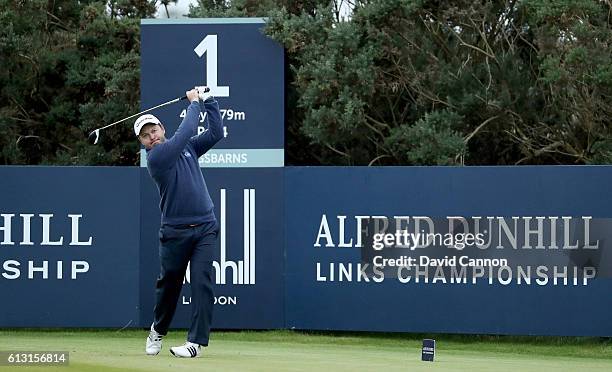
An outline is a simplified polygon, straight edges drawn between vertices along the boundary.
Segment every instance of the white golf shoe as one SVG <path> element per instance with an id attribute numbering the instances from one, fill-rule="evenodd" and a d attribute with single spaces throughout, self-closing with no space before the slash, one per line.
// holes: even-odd
<path id="1" fill-rule="evenodd" d="M 158 355 L 162 348 L 162 340 L 163 336 L 161 335 L 154 329 L 152 323 L 149 334 L 146 341 L 146 355 Z"/>
<path id="2" fill-rule="evenodd" d="M 190 358 L 199 357 L 201 353 L 201 346 L 195 343 L 187 342 L 183 345 L 179 346 L 170 348 L 170 353 L 176 357 Z"/>

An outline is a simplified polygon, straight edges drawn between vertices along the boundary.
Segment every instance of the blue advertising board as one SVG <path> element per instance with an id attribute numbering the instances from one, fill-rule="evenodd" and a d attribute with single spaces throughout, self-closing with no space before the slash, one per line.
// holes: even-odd
<path id="1" fill-rule="evenodd" d="M 0 327 L 112 327 L 135 326 L 139 324 L 138 305 L 140 212 L 138 175 L 133 168 L 104 167 L 94 168 L 56 167 L 0 167 L 0 299 Z"/>
<path id="2" fill-rule="evenodd" d="M 224 125 L 224 139 L 200 159 L 200 165 L 206 167 L 282 167 L 284 163 L 284 54 L 282 46 L 264 35 L 262 30 L 266 22 L 260 18 L 234 18 L 230 19 L 142 19 L 141 24 L 141 105 L 143 110 L 183 95 L 194 86 L 208 86 L 219 103 Z M 174 133 L 185 114 L 187 103 L 181 103 L 164 107 L 153 112 L 164 124 L 167 133 Z M 205 130 L 208 124 L 203 114 L 199 131 Z M 146 166 L 146 158 L 142 149 L 141 154 L 141 166 Z"/>
<path id="3" fill-rule="evenodd" d="M 609 167 L 392 167 L 381 168 L 343 167 L 299 167 L 286 169 L 286 322 L 287 328 L 383 331 L 608 336 L 612 334 L 612 318 L 608 315 L 612 304 L 612 249 L 612 197 L 608 191 L 612 178 Z"/>
<path id="4" fill-rule="evenodd" d="M 0 327 L 147 327 L 152 321 L 155 281 L 159 268 L 158 256 L 160 215 L 157 190 L 146 169 L 123 168 L 29 167 L 0 167 L 0 266 Z M 260 169 L 207 169 L 206 176 L 221 229 L 213 264 L 215 277 L 215 307 L 214 328 L 283 328 L 284 322 L 283 241 L 282 219 L 283 207 L 282 168 Z M 191 311 L 188 275 L 172 327 L 188 327 Z"/>
<path id="5" fill-rule="evenodd" d="M 283 202 L 283 168 L 265 168 L 261 169 L 203 169 L 204 174 L 215 208 L 216 217 L 221 229 L 214 256 L 213 269 L 215 276 L 215 309 L 213 323 L 213 328 L 236 329 L 261 329 L 282 328 L 284 324 L 284 284 L 283 279 L 284 245 L 284 233 L 282 228 Z M 142 206 L 141 233 L 141 318 L 144 326 L 152 322 L 154 299 L 155 280 L 159 270 L 158 248 L 159 244 L 158 233 L 160 224 L 159 199 L 156 187 L 144 168 L 141 172 L 142 184 L 141 200 Z M 191 320 L 189 273 L 187 275 L 172 327 L 188 328 Z"/>
<path id="6" fill-rule="evenodd" d="M 612 256 L 610 246 L 612 199 L 606 189 L 612 178 L 609 166 L 595 167 L 387 167 L 308 167 L 233 169 L 203 169 L 222 229 L 214 264 L 216 302 L 213 328 L 283 328 L 412 332 L 600 336 L 612 336 L 612 321 L 608 315 L 612 302 Z M 155 185 L 143 168 L 0 167 L 0 323 L 4 327 L 147 327 L 151 322 L 158 257 L 159 201 Z M 188 275 L 172 327 L 187 327 L 190 314 Z M 425 243 L 415 237 L 420 233 L 444 236 L 443 240 Z"/>

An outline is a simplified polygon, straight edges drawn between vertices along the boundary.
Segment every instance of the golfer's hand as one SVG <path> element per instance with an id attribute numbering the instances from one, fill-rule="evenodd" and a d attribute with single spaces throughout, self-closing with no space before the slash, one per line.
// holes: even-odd
<path id="1" fill-rule="evenodd" d="M 208 87 L 204 86 L 196 86 L 195 88 L 199 93 L 199 97 L 202 102 L 206 101 L 208 98 L 212 97 L 212 95 L 211 91 Z"/>
<path id="2" fill-rule="evenodd" d="M 199 99 L 198 91 L 196 89 L 192 89 L 192 90 L 186 92 L 186 95 L 190 102 L 198 101 Z"/>

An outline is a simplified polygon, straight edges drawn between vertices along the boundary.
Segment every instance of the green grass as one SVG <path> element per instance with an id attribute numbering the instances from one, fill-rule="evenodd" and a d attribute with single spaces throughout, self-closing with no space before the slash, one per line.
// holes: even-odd
<path id="1" fill-rule="evenodd" d="M 199 359 L 177 359 L 169 354 L 168 347 L 184 343 L 185 331 L 173 331 L 165 338 L 162 353 L 154 358 L 144 355 L 145 330 L 125 330 L 120 332 L 104 330 L 0 330 L 0 351 L 69 351 L 70 365 L 62 367 L 0 367 L 0 371 L 149 371 L 340 371 L 407 371 L 417 370 L 436 371 L 441 370 L 464 371 L 612 371 L 612 342 L 608 339 L 588 338 L 477 336 L 436 335 L 437 354 L 435 363 L 420 362 L 421 341 L 425 335 L 272 331 L 213 332 L 210 345 Z"/>

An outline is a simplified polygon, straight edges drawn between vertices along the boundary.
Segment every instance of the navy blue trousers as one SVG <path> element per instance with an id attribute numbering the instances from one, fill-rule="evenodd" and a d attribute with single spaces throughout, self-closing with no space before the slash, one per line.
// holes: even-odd
<path id="1" fill-rule="evenodd" d="M 156 304 L 154 310 L 154 329 L 162 335 L 166 335 L 176 309 L 188 263 L 190 262 L 190 273 L 191 295 L 192 317 L 187 340 L 204 346 L 208 345 L 213 312 L 214 296 L 213 289 L 212 258 L 219 231 L 219 227 L 216 221 L 212 221 L 194 227 L 190 226 L 178 226 L 162 225 L 159 235 L 160 240 L 159 253 L 161 267 L 159 276 L 156 283 Z"/>

